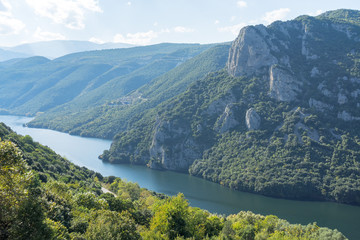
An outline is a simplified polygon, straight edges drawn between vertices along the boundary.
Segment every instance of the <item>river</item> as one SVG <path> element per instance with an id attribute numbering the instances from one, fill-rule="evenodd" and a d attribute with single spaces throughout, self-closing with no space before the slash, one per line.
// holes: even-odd
<path id="1" fill-rule="evenodd" d="M 116 165 L 103 162 L 97 158 L 105 149 L 109 149 L 111 141 L 93 138 L 84 138 L 46 129 L 27 128 L 22 125 L 31 120 L 31 118 L 15 116 L 4 116 L 0 115 L 0 122 L 4 122 L 19 134 L 25 135 L 29 135 L 36 141 L 48 146 L 77 165 L 86 167 L 100 173 L 104 176 L 108 176 L 113 175 L 129 181 L 136 182 L 142 187 L 158 192 L 170 195 L 174 195 L 180 192 L 184 193 L 191 206 L 200 207 L 214 213 L 225 214 L 229 214 L 236 213 L 243 210 L 266 215 L 272 214 L 287 220 L 291 223 L 296 223 L 305 224 L 315 222 L 320 226 L 339 230 L 343 233 L 350 239 L 360 239 L 360 207 L 327 202 L 285 200 L 281 199 L 266 197 L 260 195 L 241 192 L 232 190 L 211 182 L 184 174 L 168 171 L 161 171 L 153 170 L 143 166 L 137 166 L 124 164 Z"/>

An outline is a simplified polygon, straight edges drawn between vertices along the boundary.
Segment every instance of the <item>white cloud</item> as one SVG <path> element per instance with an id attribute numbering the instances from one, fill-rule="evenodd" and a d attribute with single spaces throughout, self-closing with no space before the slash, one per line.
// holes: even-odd
<path id="1" fill-rule="evenodd" d="M 288 8 L 281 8 L 276 10 L 269 12 L 268 11 L 262 19 L 264 21 L 268 24 L 269 24 L 275 21 L 280 20 L 284 20 L 287 15 L 290 11 L 290 9 Z"/>
<path id="2" fill-rule="evenodd" d="M 6 0 L 0 0 L 0 12 L 10 12 L 12 9 L 12 7 L 10 3 Z"/>
<path id="3" fill-rule="evenodd" d="M 139 45 L 143 45 L 150 44 L 152 40 L 158 37 L 158 33 L 151 30 L 147 32 L 140 32 L 132 34 L 130 33 L 126 34 L 126 36 L 124 36 L 121 34 L 116 34 L 114 37 L 113 41 L 115 42 L 132 44 Z"/>
<path id="4" fill-rule="evenodd" d="M 39 27 L 38 27 L 33 35 L 34 38 L 38 41 L 43 41 L 60 40 L 65 40 L 66 38 L 65 36 L 59 33 L 52 32 L 48 32 L 44 31 Z"/>
<path id="5" fill-rule="evenodd" d="M 133 5 L 132 4 L 132 2 L 128 1 L 127 4 L 129 6 Z"/>
<path id="6" fill-rule="evenodd" d="M 147 45 L 151 43 L 153 39 L 159 38 L 157 37 L 162 34 L 166 34 L 174 32 L 182 33 L 186 33 L 195 31 L 194 29 L 182 27 L 179 26 L 172 29 L 166 28 L 156 31 L 150 30 L 146 32 L 128 33 L 126 35 L 120 34 L 116 34 L 113 39 L 113 42 L 120 43 L 125 43 L 137 45 Z"/>
<path id="7" fill-rule="evenodd" d="M 215 20 L 214 24 L 216 25 L 220 23 L 220 21 L 219 20 Z"/>
<path id="8" fill-rule="evenodd" d="M 240 29 L 246 26 L 246 24 L 244 23 L 240 23 L 235 25 L 223 27 L 222 28 L 218 28 L 218 31 L 221 32 L 231 32 L 234 36 L 235 34 L 235 36 L 239 34 Z"/>
<path id="9" fill-rule="evenodd" d="M 320 9 L 316 11 L 316 15 L 320 15 L 320 14 L 324 13 L 324 11 Z"/>
<path id="10" fill-rule="evenodd" d="M 231 23 L 232 22 L 236 20 L 236 16 L 232 16 L 230 19 Z"/>
<path id="11" fill-rule="evenodd" d="M 101 44 L 105 43 L 106 42 L 102 40 L 94 37 L 91 37 L 89 40 L 89 41 L 94 43 Z"/>
<path id="12" fill-rule="evenodd" d="M 164 29 L 162 29 L 158 32 L 161 33 L 169 33 L 172 31 L 170 29 L 166 28 Z"/>
<path id="13" fill-rule="evenodd" d="M 36 14 L 40 16 L 49 18 L 56 23 L 63 24 L 67 27 L 71 29 L 82 29 L 86 26 L 84 24 L 85 14 L 87 11 L 94 12 L 102 12 L 102 11 L 97 0 L 43 0 L 26 0 L 27 4 L 34 9 Z"/>
<path id="14" fill-rule="evenodd" d="M 317 16 L 323 13 L 324 13 L 324 11 L 320 9 L 316 11 L 308 14 L 311 16 Z"/>
<path id="15" fill-rule="evenodd" d="M 241 8 L 247 7 L 247 2 L 243 1 L 238 1 L 237 4 L 238 7 Z"/>
<path id="16" fill-rule="evenodd" d="M 0 35 L 4 35 L 19 34 L 21 30 L 25 29 L 25 25 L 21 20 L 14 18 L 11 12 L 12 8 L 11 4 L 6 0 L 0 0 Z"/>
<path id="17" fill-rule="evenodd" d="M 23 22 L 17 19 L 2 13 L 1 11 L 0 13 L 0 35 L 5 35 L 16 34 L 20 33 L 21 30 L 24 29 L 25 25 Z"/>
<path id="18" fill-rule="evenodd" d="M 181 26 L 178 26 L 174 28 L 174 32 L 179 33 L 188 33 L 193 32 L 196 30 L 192 28 L 189 28 Z"/>

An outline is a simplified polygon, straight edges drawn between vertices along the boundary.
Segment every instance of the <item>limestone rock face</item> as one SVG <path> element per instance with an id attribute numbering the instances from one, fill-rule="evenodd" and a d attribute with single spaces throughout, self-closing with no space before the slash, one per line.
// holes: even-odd
<path id="1" fill-rule="evenodd" d="M 151 145 L 149 151 L 151 161 L 148 166 L 151 168 L 161 169 L 165 169 L 181 171 L 186 171 L 191 164 L 192 164 L 194 160 L 201 157 L 201 152 L 198 148 L 190 134 L 191 130 L 184 127 L 174 125 L 172 122 L 160 120 L 158 119 L 155 124 L 155 130 L 153 136 Z"/>
<path id="2" fill-rule="evenodd" d="M 245 119 L 246 125 L 249 130 L 254 130 L 259 129 L 261 123 L 261 119 L 257 112 L 252 108 L 251 108 L 247 110 Z"/>
<path id="3" fill-rule="evenodd" d="M 216 129 L 219 133 L 223 133 L 228 131 L 233 128 L 237 126 L 239 123 L 236 118 L 233 110 L 233 106 L 232 104 L 228 104 L 225 108 L 224 112 L 223 113 L 218 120 L 216 126 L 217 124 Z"/>
<path id="4" fill-rule="evenodd" d="M 230 49 L 227 66 L 228 72 L 231 76 L 250 75 L 259 71 L 264 67 L 268 67 L 279 62 L 270 52 L 271 48 L 264 38 L 268 35 L 266 28 L 262 25 L 257 26 L 249 26 L 244 28 L 240 31 L 239 35 L 232 44 L 232 46 Z"/>
<path id="5" fill-rule="evenodd" d="M 207 114 L 212 115 L 219 115 L 223 113 L 224 109 L 225 107 L 225 110 L 227 106 L 231 106 L 228 104 L 230 104 L 237 101 L 235 97 L 231 91 L 230 91 L 223 97 L 213 101 L 208 107 L 206 111 Z"/>
<path id="6" fill-rule="evenodd" d="M 301 83 L 299 83 L 293 74 L 286 70 L 277 66 L 272 66 L 270 69 L 270 90 L 269 95 L 273 98 L 280 101 L 284 101 L 288 102 L 296 99 L 296 97 L 301 90 L 300 85 L 301 87 Z"/>
<path id="7" fill-rule="evenodd" d="M 308 38 L 311 38 L 312 36 L 311 32 L 308 31 L 308 27 L 305 25 L 304 27 L 303 25 L 303 30 L 304 34 L 302 36 L 302 45 L 301 54 L 305 56 L 307 60 L 315 60 L 319 58 L 320 57 L 315 54 L 314 55 L 308 45 Z"/>

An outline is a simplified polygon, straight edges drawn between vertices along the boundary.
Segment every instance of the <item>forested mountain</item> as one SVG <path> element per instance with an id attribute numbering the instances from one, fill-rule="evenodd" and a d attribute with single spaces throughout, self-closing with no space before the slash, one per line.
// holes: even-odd
<path id="1" fill-rule="evenodd" d="M 86 41 L 61 40 L 54 40 L 52 41 L 44 41 L 32 43 L 27 43 L 12 47 L 0 47 L 5 50 L 18 53 L 23 55 L 23 57 L 28 56 L 26 57 L 33 56 L 43 56 L 49 58 L 57 58 L 71 53 L 88 51 L 109 49 L 134 47 L 134 45 L 121 43 L 108 43 L 100 44 L 92 42 Z M 0 56 L 0 61 L 2 59 Z"/>
<path id="2" fill-rule="evenodd" d="M 190 58 L 211 47 L 211 45 L 187 44 L 159 44 L 150 46 L 76 53 L 52 60 L 42 57 L 34 57 L 0 63 L 0 86 L 0 106 L 3 112 L 9 112 L 13 114 L 30 115 L 35 115 L 79 98 L 83 104 L 75 103 L 76 106 L 84 108 L 104 103 L 109 100 L 117 99 L 134 90 L 175 67 Z"/>
<path id="3" fill-rule="evenodd" d="M 72 101 L 68 103 L 55 108 L 39 116 L 29 124 L 29 126 L 50 128 L 78 135 L 105 138 L 112 138 L 117 133 L 126 129 L 129 119 L 135 118 L 140 118 L 145 111 L 154 107 L 160 103 L 184 91 L 192 83 L 202 78 L 207 74 L 224 68 L 227 60 L 229 48 L 229 44 L 215 46 L 188 60 L 166 73 L 152 80 L 138 89 L 120 98 L 118 92 L 124 91 L 124 85 L 119 85 L 118 78 L 113 79 L 117 86 L 107 84 L 95 91 L 80 95 Z M 154 68 L 162 68 L 163 62 L 158 63 L 150 66 L 149 70 L 155 71 Z M 92 100 L 101 98 L 108 100 L 103 104 L 94 104 Z M 117 89 L 116 95 L 112 95 L 113 89 Z M 149 79 L 152 75 L 146 75 L 142 77 Z M 145 74 L 142 70 L 139 74 Z M 140 79 L 134 79 L 131 81 L 136 81 Z"/>
<path id="4" fill-rule="evenodd" d="M 127 120 L 125 129 L 116 135 L 110 151 L 105 151 L 102 158 L 113 163 L 125 163 L 146 164 L 151 167 L 186 172 L 221 184 L 236 189 L 259 193 L 271 196 L 299 199 L 327 200 L 360 205 L 360 105 L 359 101 L 360 93 L 360 12 L 352 10 L 339 10 L 325 13 L 317 17 L 301 16 L 291 21 L 283 22 L 277 21 L 267 27 L 261 25 L 244 27 L 231 46 L 226 69 L 209 74 L 204 78 L 195 82 L 184 92 L 144 112 L 140 115 Z"/>
<path id="5" fill-rule="evenodd" d="M 162 44 L 144 47 L 76 53 L 52 60 L 42 57 L 14 60 L 0 63 L 0 107 L 3 113 L 39 115 L 29 126 L 46 127 L 84 136 L 115 138 L 110 150 L 101 155 L 103 160 L 115 163 L 145 164 L 152 168 L 187 172 L 235 189 L 259 193 L 271 196 L 298 199 L 327 200 L 360 205 L 360 138 L 359 134 L 360 108 L 360 51 L 360 12 L 353 10 L 337 10 L 314 17 L 302 16 L 287 22 L 278 21 L 266 27 L 262 25 L 244 27 L 233 44 L 202 45 L 192 44 Z"/>
<path id="6" fill-rule="evenodd" d="M 0 236 L 1 240 L 20 239 L 84 240 L 139 239 L 283 239 L 321 239 L 343 240 L 347 238 L 338 231 L 319 227 L 314 223 L 306 226 L 291 224 L 272 215 L 264 216 L 248 212 L 240 212 L 234 215 L 224 216 L 213 214 L 198 208 L 190 207 L 187 201 L 182 194 L 172 197 L 167 196 L 146 190 L 134 183 L 128 182 L 112 176 L 104 177 L 100 174 L 75 165 L 58 155 L 50 149 L 34 142 L 30 136 L 19 136 L 0 122 Z M 110 189 L 109 193 L 104 193 L 104 187 Z"/>

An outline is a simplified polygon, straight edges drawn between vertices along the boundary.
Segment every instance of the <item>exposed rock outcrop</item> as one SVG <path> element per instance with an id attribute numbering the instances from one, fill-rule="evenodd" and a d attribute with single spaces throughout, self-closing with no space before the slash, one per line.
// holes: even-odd
<path id="1" fill-rule="evenodd" d="M 163 169 L 175 170 L 180 171 L 186 171 L 191 164 L 192 164 L 194 160 L 201 157 L 201 152 L 197 145 L 191 136 L 191 130 L 185 127 L 173 125 L 170 121 L 165 121 L 158 119 L 155 124 L 155 128 L 149 152 L 151 160 L 148 165 L 150 168 Z"/>
<path id="2" fill-rule="evenodd" d="M 309 26 L 305 25 L 303 27 L 304 34 L 302 36 L 302 45 L 301 54 L 305 56 L 307 60 L 315 60 L 319 58 L 316 54 L 313 54 L 308 46 L 308 36 L 310 35 L 311 38 L 311 33 L 309 32 L 308 27 Z"/>
<path id="3" fill-rule="evenodd" d="M 239 123 L 236 118 L 235 114 L 233 110 L 233 104 L 228 104 L 225 108 L 225 109 L 223 113 L 219 118 L 216 124 L 215 130 L 222 134 L 222 133 L 226 132 L 235 127 L 236 127 Z"/>
<path id="4" fill-rule="evenodd" d="M 234 41 L 230 50 L 229 55 L 227 66 L 228 71 L 230 75 L 235 76 L 246 75 L 250 75 L 261 71 L 265 66 L 266 70 L 272 65 L 278 63 L 278 60 L 271 53 L 271 47 L 268 42 L 264 41 L 267 36 L 268 38 L 268 34 L 265 26 L 262 25 L 250 26 L 241 29 L 239 36 Z"/>
<path id="5" fill-rule="evenodd" d="M 277 66 L 272 66 L 270 69 L 270 91 L 269 93 L 270 97 L 271 97 L 280 101 L 286 101 L 288 102 L 296 99 L 296 97 L 301 90 L 300 86 L 302 85 L 297 81 L 297 80 L 293 74 L 289 71 Z"/>
<path id="6" fill-rule="evenodd" d="M 249 130 L 255 130 L 260 128 L 261 120 L 260 116 L 258 114 L 255 110 L 256 109 L 251 108 L 247 110 L 245 119 L 246 125 Z"/>
<path id="7" fill-rule="evenodd" d="M 237 101 L 235 97 L 230 90 L 224 97 L 218 99 L 213 101 L 208 107 L 206 111 L 207 114 L 212 115 L 220 115 L 228 105 L 229 104 Z"/>

